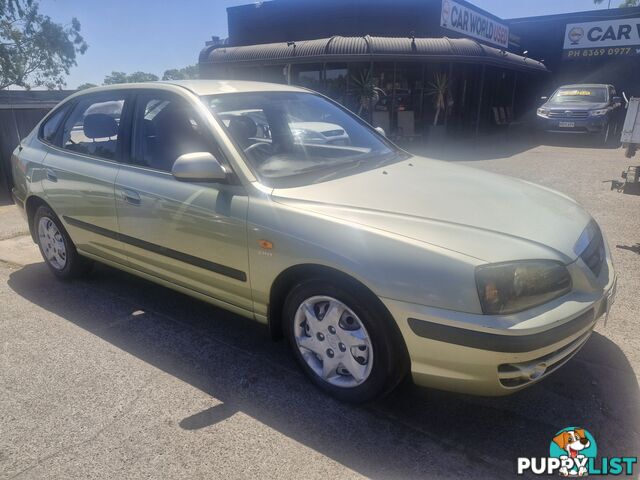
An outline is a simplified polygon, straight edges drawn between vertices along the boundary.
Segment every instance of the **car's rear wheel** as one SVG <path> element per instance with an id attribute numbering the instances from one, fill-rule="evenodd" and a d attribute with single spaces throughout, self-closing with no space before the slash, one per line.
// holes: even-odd
<path id="1" fill-rule="evenodd" d="M 373 400 L 394 388 L 407 372 L 407 355 L 399 331 L 388 313 L 379 307 L 377 299 L 363 289 L 354 285 L 317 278 L 297 284 L 290 292 L 285 302 L 283 319 L 285 332 L 298 363 L 316 385 L 340 400 L 357 403 Z"/>
<path id="2" fill-rule="evenodd" d="M 42 206 L 37 209 L 34 218 L 33 223 L 39 248 L 45 262 L 54 275 L 62 279 L 69 279 L 78 277 L 88 272 L 93 265 L 92 261 L 79 255 L 72 241 L 61 222 L 55 214 L 49 207 Z"/>

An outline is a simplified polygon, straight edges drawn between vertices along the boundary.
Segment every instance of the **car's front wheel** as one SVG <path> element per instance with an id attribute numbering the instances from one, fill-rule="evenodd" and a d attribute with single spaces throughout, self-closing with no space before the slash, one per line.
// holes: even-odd
<path id="1" fill-rule="evenodd" d="M 75 278 L 88 272 L 93 265 L 92 261 L 79 255 L 72 241 L 61 222 L 52 210 L 46 206 L 42 206 L 37 209 L 34 218 L 33 223 L 39 248 L 45 262 L 55 276 L 62 279 L 68 279 Z"/>
<path id="2" fill-rule="evenodd" d="M 394 388 L 407 372 L 407 355 L 399 331 L 388 313 L 383 310 L 374 296 L 356 285 L 320 279 L 313 279 L 298 284 L 290 292 L 285 302 L 284 313 L 284 330 L 298 363 L 316 385 L 340 400 L 357 403 L 373 400 Z"/>

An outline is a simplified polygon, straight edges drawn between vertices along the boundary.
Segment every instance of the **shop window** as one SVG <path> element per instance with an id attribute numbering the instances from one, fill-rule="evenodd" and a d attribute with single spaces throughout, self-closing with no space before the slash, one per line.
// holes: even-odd
<path id="1" fill-rule="evenodd" d="M 323 93 L 342 104 L 346 104 L 347 100 L 348 69 L 346 64 L 327 64 L 325 72 L 325 83 Z"/>
<path id="2" fill-rule="evenodd" d="M 323 64 L 300 64 L 298 65 L 293 65 L 293 75 L 292 77 L 295 84 L 301 86 L 317 91 L 321 91 L 322 87 L 322 78 Z"/>

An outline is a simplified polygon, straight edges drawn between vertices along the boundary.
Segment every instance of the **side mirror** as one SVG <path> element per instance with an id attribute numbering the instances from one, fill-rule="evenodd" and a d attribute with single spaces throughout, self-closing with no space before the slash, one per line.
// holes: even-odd
<path id="1" fill-rule="evenodd" d="M 386 137 L 386 133 L 384 129 L 381 127 L 375 127 L 375 131 L 377 132 L 384 137 Z"/>
<path id="2" fill-rule="evenodd" d="M 225 169 L 211 153 L 207 152 L 196 152 L 181 155 L 177 158 L 172 168 L 172 175 L 177 179 L 183 181 L 221 181 L 227 179 L 227 173 Z"/>
<path id="3" fill-rule="evenodd" d="M 612 99 L 612 102 L 615 104 L 621 104 L 622 102 L 622 98 L 618 96 L 614 96 Z"/>

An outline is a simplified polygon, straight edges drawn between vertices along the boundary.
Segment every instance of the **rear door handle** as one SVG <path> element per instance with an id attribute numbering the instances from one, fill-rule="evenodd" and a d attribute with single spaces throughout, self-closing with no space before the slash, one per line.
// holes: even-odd
<path id="1" fill-rule="evenodd" d="M 53 182 L 57 182 L 58 180 L 58 179 L 55 173 L 52 169 L 48 168 L 46 168 L 46 176 L 49 181 Z"/>
<path id="2" fill-rule="evenodd" d="M 140 196 L 136 191 L 129 189 L 123 189 L 122 192 L 122 196 L 125 202 L 126 202 L 133 205 L 139 205 L 141 204 L 141 200 Z"/>

